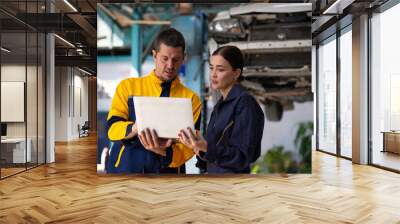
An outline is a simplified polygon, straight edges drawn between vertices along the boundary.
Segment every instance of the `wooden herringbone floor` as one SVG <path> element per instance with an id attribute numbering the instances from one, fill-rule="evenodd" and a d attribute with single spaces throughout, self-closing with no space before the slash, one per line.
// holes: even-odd
<path id="1" fill-rule="evenodd" d="M 318 152 L 313 152 L 313 175 L 294 175 L 283 177 L 278 175 L 227 177 L 182 177 L 98 176 L 96 172 L 96 139 L 92 137 L 68 144 L 58 144 L 56 148 L 57 163 L 40 167 L 0 181 L 0 223 L 178 223 L 374 223 L 400 223 L 400 175 L 368 166 L 351 165 L 351 162 Z"/>

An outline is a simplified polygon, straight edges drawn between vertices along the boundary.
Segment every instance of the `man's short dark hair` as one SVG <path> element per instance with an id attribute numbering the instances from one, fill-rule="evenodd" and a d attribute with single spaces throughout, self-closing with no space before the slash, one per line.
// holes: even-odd
<path id="1" fill-rule="evenodd" d="M 160 47 L 161 43 L 162 43 L 170 47 L 175 47 L 173 48 L 182 47 L 183 54 L 185 51 L 185 41 L 183 35 L 177 30 L 173 28 L 169 28 L 165 30 L 164 30 L 158 34 L 158 35 L 154 43 L 154 45 L 153 49 L 158 52 L 160 49 Z"/>

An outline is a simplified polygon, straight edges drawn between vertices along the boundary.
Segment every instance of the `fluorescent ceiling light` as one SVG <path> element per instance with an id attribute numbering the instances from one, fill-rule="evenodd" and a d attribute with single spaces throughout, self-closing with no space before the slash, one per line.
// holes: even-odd
<path id="1" fill-rule="evenodd" d="M 333 4 L 326 9 L 322 14 L 342 14 L 344 9 L 346 8 L 354 2 L 354 0 L 336 0 Z"/>
<path id="2" fill-rule="evenodd" d="M 64 1 L 73 11 L 78 12 L 78 10 L 69 2 L 67 1 L 69 0 L 64 0 Z"/>
<path id="3" fill-rule="evenodd" d="M 331 13 L 332 9 L 336 9 L 337 6 L 340 1 L 341 0 L 336 0 L 333 4 L 326 9 L 322 14 L 326 14 Z"/>
<path id="4" fill-rule="evenodd" d="M 60 36 L 56 34 L 53 35 L 68 45 L 74 48 L 75 48 L 75 45 L 74 45 Z"/>
<path id="5" fill-rule="evenodd" d="M 79 70 L 84 73 L 89 75 L 89 76 L 93 75 L 87 71 L 84 70 L 78 67 L 78 71 Z"/>
<path id="6" fill-rule="evenodd" d="M 10 53 L 12 51 L 6 48 L 2 47 L 1 47 L 0 49 L 5 52 Z"/>

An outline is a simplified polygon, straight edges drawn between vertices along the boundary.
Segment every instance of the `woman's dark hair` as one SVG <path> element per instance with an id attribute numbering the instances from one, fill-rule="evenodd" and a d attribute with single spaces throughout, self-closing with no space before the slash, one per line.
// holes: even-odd
<path id="1" fill-rule="evenodd" d="M 220 47 L 212 53 L 212 56 L 218 55 L 222 56 L 225 60 L 227 60 L 234 70 L 239 69 L 241 70 L 240 75 L 238 79 L 239 81 L 244 79 L 243 78 L 242 75 L 244 63 L 243 55 L 239 48 L 238 48 L 234 46 L 222 46 L 224 47 Z"/>
<path id="2" fill-rule="evenodd" d="M 175 47 L 173 48 L 181 47 L 184 54 L 185 50 L 185 41 L 183 36 L 180 32 L 173 28 L 169 28 L 165 30 L 164 30 L 158 34 L 156 38 L 154 43 L 153 48 L 155 51 L 159 52 L 161 43 L 162 43 L 170 47 Z"/>

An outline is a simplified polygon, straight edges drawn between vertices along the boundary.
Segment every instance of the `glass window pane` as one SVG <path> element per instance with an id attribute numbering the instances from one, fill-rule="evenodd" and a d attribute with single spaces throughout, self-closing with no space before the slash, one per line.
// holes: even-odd
<path id="1" fill-rule="evenodd" d="M 38 46 L 38 61 L 39 59 L 38 68 L 38 164 L 42 164 L 45 163 L 45 61 L 46 57 L 45 46 L 45 35 L 39 32 L 38 39 L 39 37 Z"/>
<path id="2" fill-rule="evenodd" d="M 26 97 L 27 109 L 27 136 L 28 150 L 30 150 L 28 162 L 28 168 L 33 167 L 37 165 L 37 134 L 38 130 L 37 117 L 37 103 L 38 105 L 37 98 L 38 100 L 37 91 L 38 90 L 37 86 L 38 76 L 37 78 L 38 69 L 37 65 L 38 61 L 38 48 L 37 50 L 38 42 L 38 37 L 36 32 L 29 31 L 27 34 L 28 61 L 27 62 L 27 79 L 26 86 L 27 92 Z"/>
<path id="3" fill-rule="evenodd" d="M 336 40 L 334 36 L 331 41 L 325 44 L 319 46 L 318 51 L 318 113 L 318 146 L 320 150 L 326 151 L 332 153 L 336 153 Z"/>
<path id="4" fill-rule="evenodd" d="M 351 30 L 341 35 L 340 40 L 340 70 L 341 68 L 340 77 L 340 107 L 341 133 L 341 147 L 340 145 L 341 155 L 350 158 L 352 157 L 352 34 Z"/>
<path id="5" fill-rule="evenodd" d="M 372 69 L 371 86 L 372 90 L 371 105 L 371 116 L 372 123 L 371 127 L 372 139 L 372 163 L 393 169 L 400 170 L 400 116 L 398 95 L 400 95 L 400 64 L 398 58 L 398 52 L 400 52 L 400 33 L 392 27 L 397 27 L 400 20 L 400 4 L 399 4 L 382 13 L 374 15 L 371 20 L 372 32 Z"/>
<path id="6" fill-rule="evenodd" d="M 2 133 L 0 166 L 1 168 L 1 178 L 8 176 L 45 162 L 45 80 L 45 35 L 36 30 L 32 26 L 27 26 L 22 21 L 26 20 L 30 21 L 34 24 L 38 22 L 36 14 L 44 12 L 45 8 L 45 0 L 31 1 L 20 0 L 14 1 L 0 1 L 1 8 L 9 13 L 0 12 L 0 34 L 1 56 L 0 60 L 1 72 L 1 113 Z M 9 16 L 9 14 L 19 18 L 19 20 Z"/>
<path id="7" fill-rule="evenodd" d="M 26 131 L 25 108 L 26 71 L 26 33 L 2 32 L 1 37 L 1 55 L 1 111 L 2 135 L 1 144 L 1 170 L 2 178 L 25 170 L 26 161 L 30 159 L 30 151 L 26 152 Z"/>

